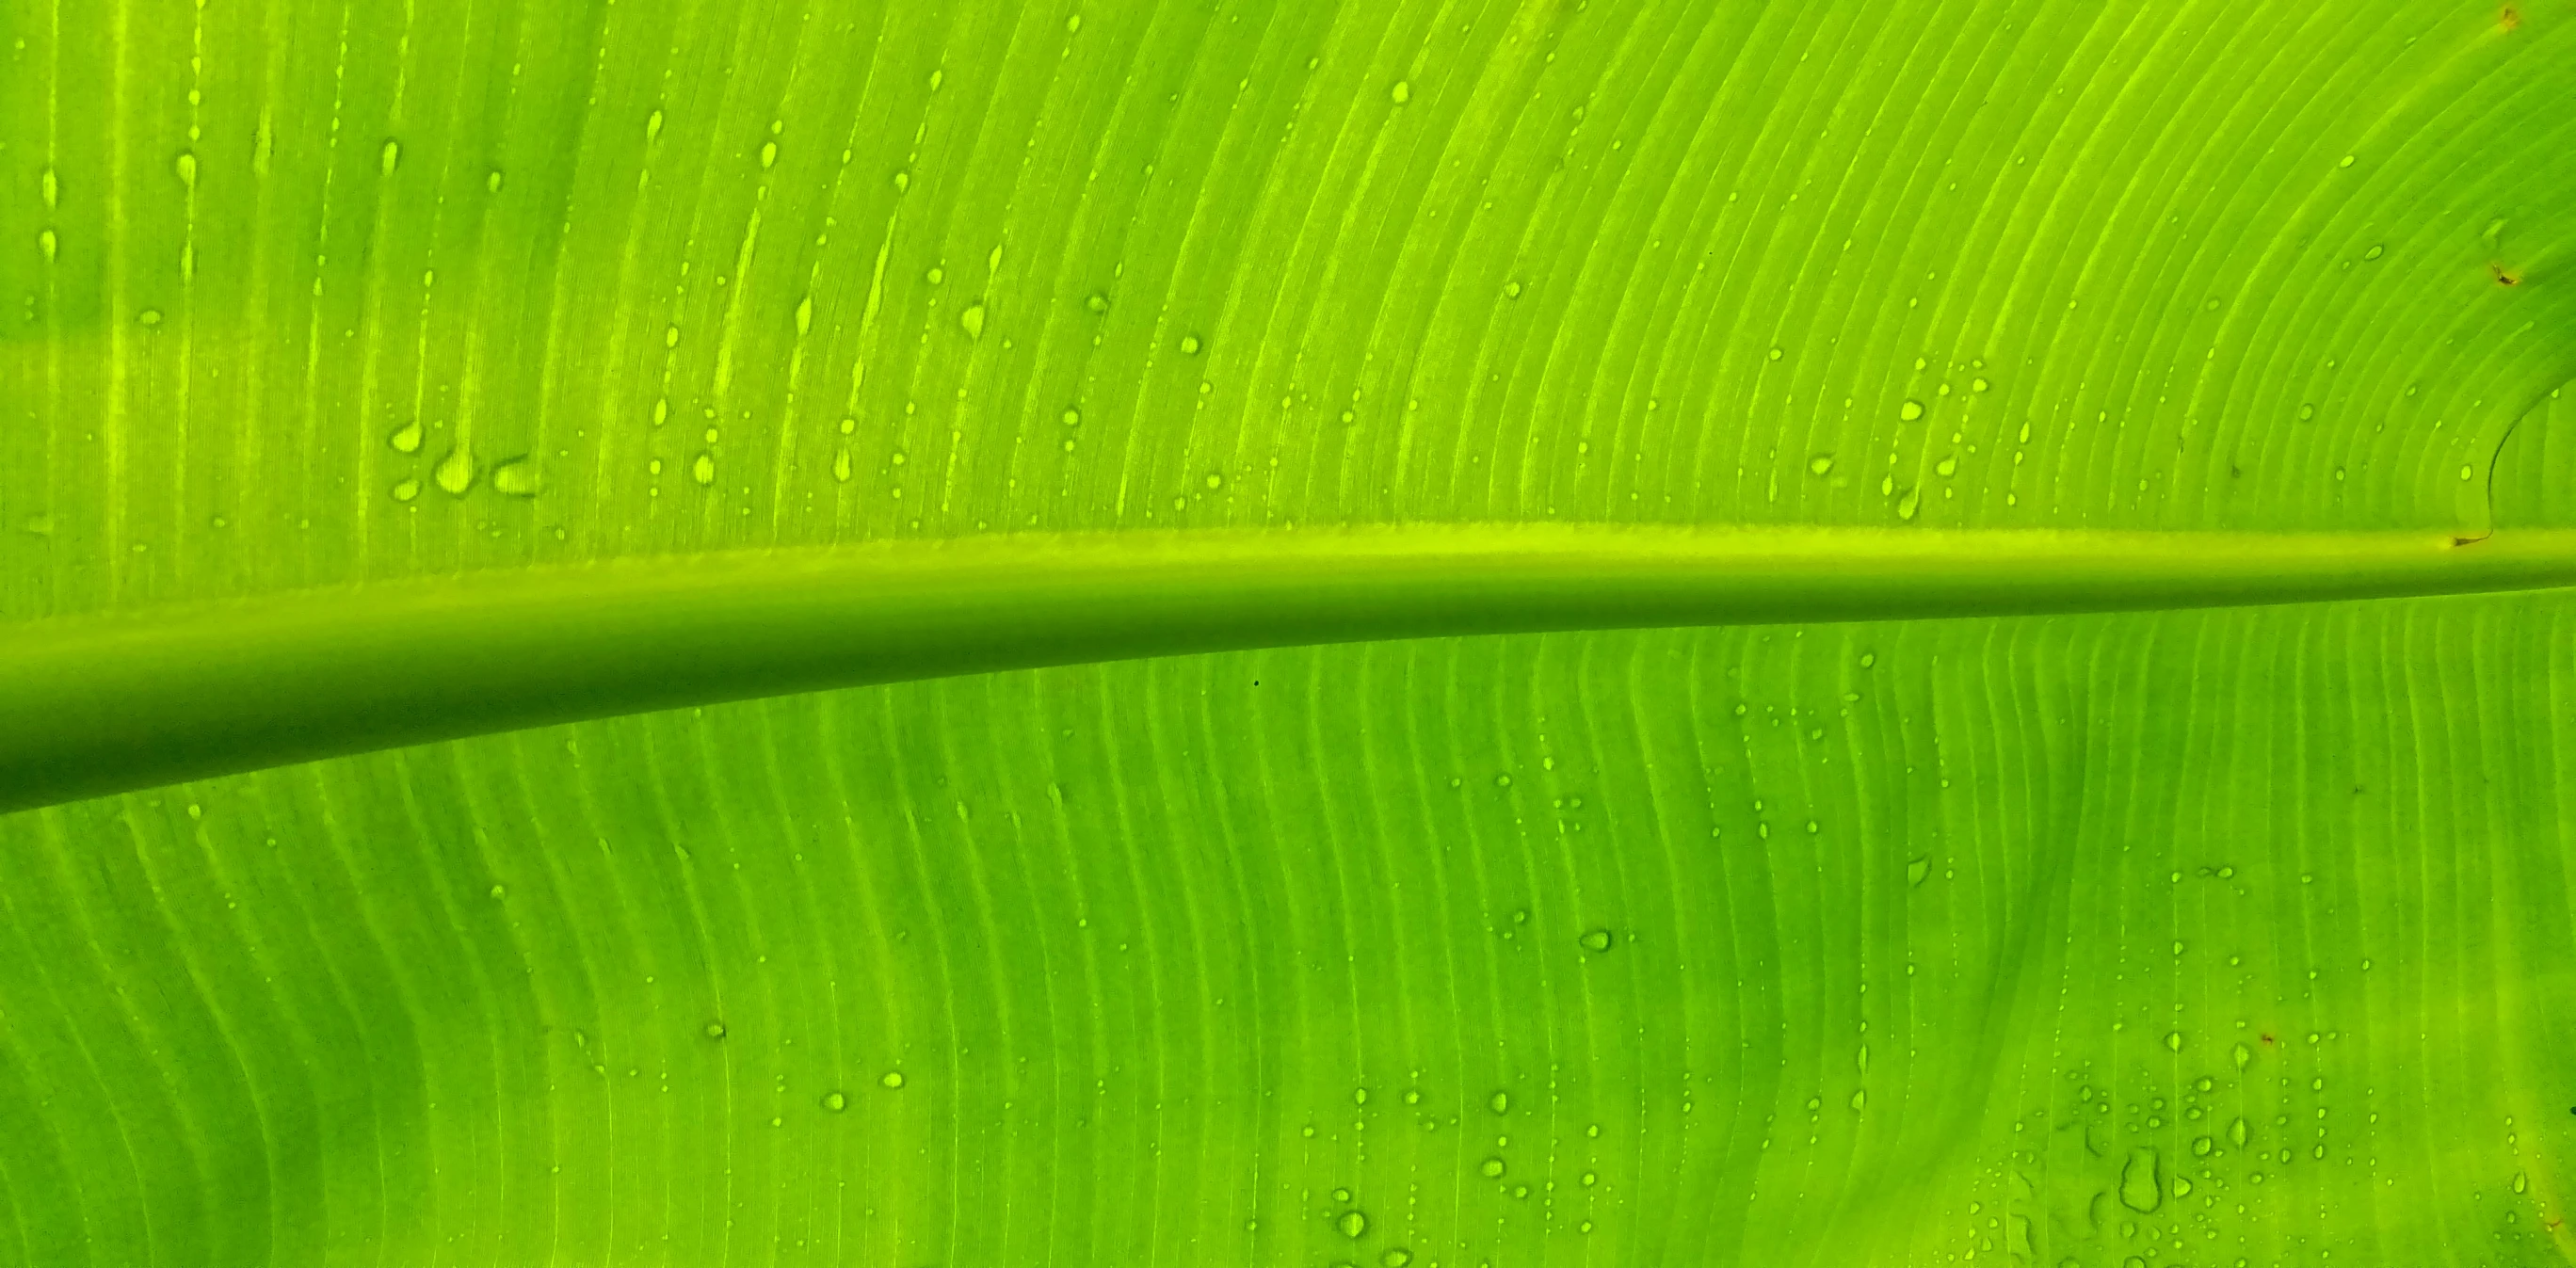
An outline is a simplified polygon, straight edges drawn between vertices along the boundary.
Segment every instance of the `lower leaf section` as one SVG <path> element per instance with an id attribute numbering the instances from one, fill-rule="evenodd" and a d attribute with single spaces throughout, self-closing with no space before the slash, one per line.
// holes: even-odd
<path id="1" fill-rule="evenodd" d="M 2187 1265 L 2565 1261 L 2563 1192 L 2576 1139 L 2571 1003 L 2569 600 L 2541 595 L 2172 614 L 1465 639 L 1242 653 L 952 679 L 565 726 L 314 764 L 0 818 L 0 1264 L 674 1263 L 1522 1265 L 1592 1263 Z"/>

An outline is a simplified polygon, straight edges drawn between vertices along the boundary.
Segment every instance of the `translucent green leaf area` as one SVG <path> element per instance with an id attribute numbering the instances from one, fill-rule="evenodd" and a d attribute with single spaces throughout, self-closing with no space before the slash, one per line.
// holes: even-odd
<path id="1" fill-rule="evenodd" d="M 0 806 L 0 975 L 0 1266 L 505 1265 L 1411 1265 L 2512 1266 L 2576 1261 L 2576 601 L 2568 589 L 2576 436 L 2576 1 L 1753 4 L 1742 0 L 0 0 Z"/>

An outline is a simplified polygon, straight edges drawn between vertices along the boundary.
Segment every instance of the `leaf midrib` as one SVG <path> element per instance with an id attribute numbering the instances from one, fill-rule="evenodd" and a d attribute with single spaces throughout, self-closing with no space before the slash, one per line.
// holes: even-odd
<path id="1" fill-rule="evenodd" d="M 989 671 L 1246 648 L 1472 634 L 2187 608 L 2516 590 L 2576 585 L 2576 530 L 2524 530 L 2464 543 L 2446 533 L 2289 534 L 1626 527 L 1516 524 L 984 537 L 633 560 L 363 585 L 222 603 L 25 622 L 0 632 L 0 811 L 342 754 L 573 720 L 819 689 Z"/>

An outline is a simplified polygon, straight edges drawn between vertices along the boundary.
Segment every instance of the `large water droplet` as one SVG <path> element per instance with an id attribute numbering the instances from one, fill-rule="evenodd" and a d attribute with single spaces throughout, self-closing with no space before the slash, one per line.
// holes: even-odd
<path id="1" fill-rule="evenodd" d="M 1336 1222 L 1336 1227 L 1344 1236 L 1355 1239 L 1364 1235 L 1368 1227 L 1367 1217 L 1359 1210 L 1350 1210 L 1341 1215 Z"/>
<path id="2" fill-rule="evenodd" d="M 1488 1178 L 1500 1178 L 1506 1173 L 1507 1167 L 1505 1161 L 1499 1157 L 1489 1157 L 1483 1161 L 1479 1169 L 1481 1174 Z"/>
<path id="3" fill-rule="evenodd" d="M 174 169 L 179 180 L 186 187 L 192 189 L 196 182 L 198 170 L 198 161 L 193 152 L 183 151 L 175 158 Z"/>
<path id="4" fill-rule="evenodd" d="M 2119 1196 L 2123 1204 L 2142 1213 L 2155 1211 L 2163 1200 L 2159 1172 L 2160 1161 L 2156 1150 L 2149 1148 L 2134 1148 L 2120 1174 Z"/>
<path id="5" fill-rule="evenodd" d="M 810 332 L 813 316 L 813 298 L 809 295 L 801 300 L 795 312 L 796 329 L 799 336 L 804 336 Z"/>
<path id="6" fill-rule="evenodd" d="M 397 140 L 389 139 L 383 143 L 380 152 L 380 168 L 383 174 L 391 175 L 399 165 L 401 151 L 400 144 Z"/>
<path id="7" fill-rule="evenodd" d="M 986 320 L 986 310 L 984 304 L 978 303 L 967 308 L 960 314 L 960 326 L 970 338 L 979 340 L 984 331 Z"/>
<path id="8" fill-rule="evenodd" d="M 775 141 L 764 143 L 760 152 L 760 164 L 764 171 L 774 167 L 778 154 L 778 146 Z"/>
<path id="9" fill-rule="evenodd" d="M 397 502 L 407 503 L 416 499 L 421 491 L 422 486 L 417 478 L 405 478 L 392 486 L 391 495 Z"/>
<path id="10" fill-rule="evenodd" d="M 1185 355 L 1196 356 L 1202 348 L 1202 342 L 1199 337 L 1193 334 L 1183 336 L 1179 343 L 1179 350 Z"/>
<path id="11" fill-rule="evenodd" d="M 826 1110 L 837 1113 L 845 1110 L 848 1102 L 845 1094 L 837 1089 L 826 1094 L 821 1100 L 821 1104 Z"/>
<path id="12" fill-rule="evenodd" d="M 508 460 L 496 466 L 491 473 L 493 487 L 503 494 L 516 497 L 535 497 L 539 491 L 539 477 L 533 462 L 525 456 Z"/>
<path id="13" fill-rule="evenodd" d="M 1492 1113 L 1502 1115 L 1508 1112 L 1510 1104 L 1510 1098 L 1507 1091 L 1497 1090 L 1488 1100 L 1488 1106 Z"/>
<path id="14" fill-rule="evenodd" d="M 1834 466 L 1834 459 L 1832 455 L 1826 454 L 1820 454 L 1812 457 L 1808 464 L 1808 468 L 1812 474 L 1820 477 L 1828 474 Z"/>
<path id="15" fill-rule="evenodd" d="M 1604 953 L 1613 946 L 1613 935 L 1608 929 L 1595 929 L 1586 932 L 1579 937 L 1579 945 L 1585 950 L 1596 953 Z"/>
<path id="16" fill-rule="evenodd" d="M 1390 87 L 1390 99 L 1394 104 L 1401 105 L 1408 103 L 1411 98 L 1411 90 L 1409 81 L 1398 81 Z"/>
<path id="17" fill-rule="evenodd" d="M 1914 421 L 1923 417 L 1926 408 L 1918 401 L 1909 399 L 1903 402 L 1899 411 L 1901 421 Z"/>
<path id="18" fill-rule="evenodd" d="M 1928 855 L 1910 860 L 1907 864 L 1907 877 L 1909 884 L 1919 886 L 1928 877 L 1929 861 Z"/>
<path id="19" fill-rule="evenodd" d="M 461 496 L 473 485 L 477 474 L 476 465 L 469 451 L 460 446 L 450 451 L 439 463 L 434 471 L 434 478 L 439 487 L 451 495 Z"/>
<path id="20" fill-rule="evenodd" d="M 2232 1145 L 2243 1148 L 2249 1137 L 2249 1127 L 2246 1119 L 2239 1117 L 2231 1122 L 2226 1132 Z"/>
<path id="21" fill-rule="evenodd" d="M 665 119 L 664 112 L 658 108 L 649 114 L 646 124 L 646 139 L 650 142 L 656 139 L 663 128 Z"/>
<path id="22" fill-rule="evenodd" d="M 1914 518 L 1919 507 L 1920 497 L 1920 489 L 1907 489 L 1900 497 L 1896 509 L 1900 520 L 1909 521 Z"/>
<path id="23" fill-rule="evenodd" d="M 712 454 L 702 453 L 693 460 L 691 471 L 694 481 L 702 486 L 708 486 L 713 484 L 716 472 L 714 460 Z"/>
<path id="24" fill-rule="evenodd" d="M 880 1085 L 888 1089 L 901 1089 L 905 1084 L 905 1077 L 898 1071 L 889 1071 L 880 1078 Z"/>
<path id="25" fill-rule="evenodd" d="M 832 471 L 837 481 L 846 482 L 852 478 L 853 469 L 850 453 L 845 449 L 838 452 L 833 460 Z"/>

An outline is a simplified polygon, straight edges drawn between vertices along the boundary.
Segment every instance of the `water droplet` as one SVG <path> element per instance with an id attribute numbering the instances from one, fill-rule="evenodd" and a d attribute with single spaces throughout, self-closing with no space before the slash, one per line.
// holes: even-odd
<path id="1" fill-rule="evenodd" d="M 2249 1136 L 2249 1127 L 2246 1119 L 2239 1117 L 2232 1121 L 2226 1132 L 2231 1144 L 2241 1148 L 2246 1144 Z"/>
<path id="2" fill-rule="evenodd" d="M 760 152 L 760 165 L 765 170 L 772 168 L 777 160 L 778 150 L 777 143 L 773 141 L 764 143 Z"/>
<path id="3" fill-rule="evenodd" d="M 1918 401 L 1909 399 L 1903 402 L 1899 411 L 1901 421 L 1913 421 L 1922 418 L 1925 412 L 1925 407 Z"/>
<path id="4" fill-rule="evenodd" d="M 43 200 L 48 210 L 58 207 L 60 188 L 58 178 L 54 169 L 49 166 L 42 170 L 40 181 Z"/>
<path id="5" fill-rule="evenodd" d="M 439 463 L 434 471 L 434 478 L 439 487 L 451 495 L 461 496 L 473 485 L 477 474 L 476 465 L 469 451 L 460 446 L 451 450 Z"/>
<path id="6" fill-rule="evenodd" d="M 1901 520 L 1909 521 L 1914 518 L 1919 506 L 1920 496 L 1920 489 L 1908 489 L 1900 497 L 1897 507 L 1897 514 Z"/>
<path id="7" fill-rule="evenodd" d="M 1928 877 L 1929 867 L 1928 855 L 1910 860 L 1907 864 L 1907 876 L 1909 884 L 1919 886 Z"/>
<path id="8" fill-rule="evenodd" d="M 693 479 L 701 486 L 711 486 L 715 478 L 715 464 L 712 454 L 702 453 L 694 459 L 691 470 Z"/>
<path id="9" fill-rule="evenodd" d="M 138 316 L 139 323 L 146 327 L 156 327 L 161 324 L 163 317 L 162 313 L 156 309 L 144 309 Z"/>
<path id="10" fill-rule="evenodd" d="M 1613 934 L 1605 929 L 1594 929 L 1581 935 L 1578 941 L 1583 949 L 1596 953 L 1604 953 L 1613 946 Z"/>
<path id="11" fill-rule="evenodd" d="M 526 498 L 536 496 L 540 490 L 539 476 L 533 462 L 525 456 L 507 460 L 494 467 L 491 473 L 493 487 L 499 492 L 509 496 Z"/>
<path id="12" fill-rule="evenodd" d="M 488 192 L 494 194 L 501 192 L 504 186 L 505 178 L 503 171 L 497 168 L 488 172 L 486 184 Z"/>
<path id="13" fill-rule="evenodd" d="M 1849 1107 L 1854 1110 L 1862 1110 L 1865 1105 L 1865 1089 L 1857 1089 L 1850 1098 Z"/>
<path id="14" fill-rule="evenodd" d="M 710 1021 L 703 1026 L 703 1033 L 707 1038 L 720 1040 L 726 1036 L 728 1028 L 720 1021 Z"/>
<path id="15" fill-rule="evenodd" d="M 1081 412 L 1075 408 L 1067 408 L 1061 416 L 1062 421 L 1065 426 L 1071 427 L 1078 426 L 1082 420 Z"/>
<path id="16" fill-rule="evenodd" d="M 1381 1256 L 1381 1264 L 1386 1268 L 1403 1268 L 1411 1262 L 1412 1257 L 1407 1249 L 1391 1248 Z"/>
<path id="17" fill-rule="evenodd" d="M 1082 23 L 1082 18 L 1080 14 L 1075 14 L 1068 17 L 1065 26 L 1067 34 L 1079 33 Z"/>
<path id="18" fill-rule="evenodd" d="M 2165 1039 L 2165 1045 L 2170 1050 L 2178 1053 L 2183 1047 L 2183 1036 L 2180 1031 L 2169 1032 Z"/>
<path id="19" fill-rule="evenodd" d="M 881 1086 L 888 1089 L 901 1089 L 905 1084 L 905 1077 L 898 1071 L 889 1071 L 882 1076 L 880 1080 Z"/>
<path id="20" fill-rule="evenodd" d="M 2239 1043 L 2233 1046 L 2232 1055 L 2233 1063 L 2241 1072 L 2250 1062 L 2252 1053 L 2246 1045 Z"/>
<path id="21" fill-rule="evenodd" d="M 675 348 L 681 337 L 680 327 L 674 322 L 666 327 L 665 338 L 666 349 Z"/>
<path id="22" fill-rule="evenodd" d="M 645 132 L 648 142 L 655 140 L 663 129 L 665 117 L 663 111 L 658 108 L 651 112 L 647 119 Z"/>
<path id="23" fill-rule="evenodd" d="M 2196 1156 L 2206 1156 L 2213 1152 L 2215 1145 L 2214 1139 L 2206 1135 L 2195 1137 L 2191 1146 L 2192 1153 Z"/>
<path id="24" fill-rule="evenodd" d="M 383 144 L 380 151 L 380 168 L 383 173 L 389 175 L 395 171 L 400 161 L 400 143 L 396 140 L 388 139 Z"/>
<path id="25" fill-rule="evenodd" d="M 852 478 L 853 467 L 849 452 L 845 449 L 837 453 L 833 461 L 832 472 L 837 481 L 846 482 Z"/>
<path id="26" fill-rule="evenodd" d="M 960 327 L 973 339 L 980 339 L 985 327 L 986 309 L 981 303 L 967 307 L 960 316 Z"/>
<path id="27" fill-rule="evenodd" d="M 393 498 L 398 502 L 408 503 L 416 499 L 421 491 L 422 486 L 417 478 L 405 478 L 394 485 L 390 491 Z"/>
<path id="28" fill-rule="evenodd" d="M 1483 1161 L 1479 1169 L 1481 1174 L 1488 1178 L 1500 1178 L 1506 1173 L 1507 1167 L 1505 1161 L 1499 1157 L 1489 1157 Z"/>
<path id="29" fill-rule="evenodd" d="M 821 1106 L 832 1113 L 844 1112 L 847 1106 L 847 1097 L 842 1091 L 834 1090 L 824 1095 L 821 1099 Z"/>
<path id="30" fill-rule="evenodd" d="M 909 180 L 908 171 L 899 170 L 892 176 L 892 182 L 898 191 L 908 190 Z"/>
<path id="31" fill-rule="evenodd" d="M 1215 473 L 1209 473 L 1204 480 L 1205 487 L 1211 490 L 1216 490 L 1221 488 L 1223 484 L 1223 478 L 1221 474 Z"/>
<path id="32" fill-rule="evenodd" d="M 1972 380 L 1971 385 L 1972 392 L 1979 393 L 1984 393 L 1990 390 L 1991 385 L 1986 379 L 1979 377 Z"/>
<path id="33" fill-rule="evenodd" d="M 1346 1237 L 1356 1239 L 1364 1235 L 1368 1227 L 1367 1217 L 1359 1210 L 1350 1210 L 1341 1215 L 1336 1222 L 1336 1228 Z"/>
<path id="34" fill-rule="evenodd" d="M 2373 245 L 2364 252 L 2362 258 L 2367 261 L 2381 258 L 2384 254 L 2384 245 Z"/>
<path id="35" fill-rule="evenodd" d="M 2356 162 L 2357 156 L 2351 154 L 2347 154 L 2341 158 L 2338 166 L 2344 168 L 2349 168 Z"/>
<path id="36" fill-rule="evenodd" d="M 795 312 L 795 322 L 798 336 L 809 334 L 812 324 L 813 312 L 813 298 L 809 295 L 801 300 Z"/>
<path id="37" fill-rule="evenodd" d="M 38 238 L 41 253 L 48 264 L 54 263 L 58 257 L 59 243 L 55 230 L 48 228 L 40 231 Z"/>
<path id="38" fill-rule="evenodd" d="M 1106 294 L 1101 292 L 1094 292 L 1086 300 L 1086 308 L 1094 314 L 1105 314 L 1110 309 L 1110 301 Z"/>
<path id="39" fill-rule="evenodd" d="M 1185 335 L 1179 342 L 1179 350 L 1185 355 L 1195 356 L 1199 353 L 1203 344 L 1197 335 Z"/>
<path id="40" fill-rule="evenodd" d="M 488 891 L 489 897 L 496 900 L 505 900 L 507 895 L 506 886 L 499 884 L 494 884 Z"/>
<path id="41" fill-rule="evenodd" d="M 1518 280 L 1508 281 L 1502 290 L 1506 298 L 1515 300 L 1520 297 L 1523 292 L 1523 285 Z"/>
<path id="42" fill-rule="evenodd" d="M 1353 1094 L 1353 1100 L 1355 1105 L 1366 1105 L 1368 1094 L 1366 1087 L 1356 1088 Z"/>
<path id="43" fill-rule="evenodd" d="M 1394 104 L 1401 105 L 1408 103 L 1411 98 L 1411 89 L 1408 81 L 1398 81 L 1390 88 L 1390 99 Z"/>
<path id="44" fill-rule="evenodd" d="M 1831 470 L 1834 464 L 1834 457 L 1829 454 L 1820 454 L 1813 457 L 1807 465 L 1811 473 L 1817 476 L 1827 475 Z"/>
<path id="45" fill-rule="evenodd" d="M 1508 1091 L 1497 1091 L 1492 1094 L 1487 1103 L 1491 1112 L 1497 1115 L 1502 1115 L 1508 1113 L 1510 1102 Z"/>
<path id="46" fill-rule="evenodd" d="M 2518 1194 L 2525 1193 L 2528 1188 L 2528 1178 L 2526 1172 L 2517 1172 L 2512 1183 L 2512 1191 Z"/>
<path id="47" fill-rule="evenodd" d="M 193 190 L 197 178 L 198 164 L 197 158 L 191 151 L 181 151 L 174 160 L 174 170 L 182 185 Z"/>
<path id="48" fill-rule="evenodd" d="M 2134 1148 L 2120 1174 L 2119 1197 L 2123 1204 L 2133 1210 L 2144 1213 L 2156 1210 L 2162 1202 L 2158 1152 L 2151 1148 Z"/>

